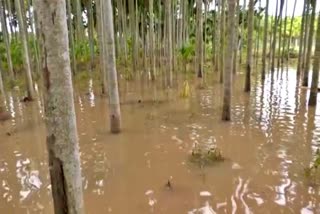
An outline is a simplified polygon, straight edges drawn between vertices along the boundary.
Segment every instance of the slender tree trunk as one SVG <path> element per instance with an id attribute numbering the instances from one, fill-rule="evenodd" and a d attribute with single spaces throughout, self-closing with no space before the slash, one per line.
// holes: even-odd
<path id="1" fill-rule="evenodd" d="M 216 32 L 215 40 L 216 50 L 221 50 L 220 38 L 220 34 L 221 18 L 221 7 L 219 3 L 218 5 L 216 5 L 217 10 L 215 10 L 216 20 L 214 28 L 215 28 L 215 34 Z M 221 67 L 220 62 L 220 58 L 219 51 L 216 51 L 215 58 L 215 71 L 218 73 Z"/>
<path id="2" fill-rule="evenodd" d="M 258 65 L 259 58 L 260 42 L 260 33 L 261 19 L 259 15 L 258 17 L 258 24 L 257 22 L 258 26 L 256 44 L 255 58 L 256 64 L 256 68 Z M 261 0 L 259 0 L 259 8 L 261 8 Z"/>
<path id="3" fill-rule="evenodd" d="M 277 58 L 277 69 L 279 72 L 280 66 L 281 56 L 281 52 L 282 44 L 283 42 L 284 44 L 284 40 L 282 43 L 282 40 L 283 38 L 282 37 L 283 31 L 282 33 L 283 19 L 283 14 L 282 12 L 279 16 L 278 22 L 280 26 L 279 31 L 279 37 L 278 48 L 277 53 L 278 51 Z M 286 0 L 282 0 L 284 1 Z M 284 5 L 284 2 L 283 3 Z"/>
<path id="4" fill-rule="evenodd" d="M 286 38 L 287 26 L 287 21 L 288 17 L 287 19 L 288 15 L 287 17 L 288 13 L 287 15 L 288 11 L 288 0 L 286 2 L 285 18 L 284 25 L 284 34 L 283 32 L 284 42 L 282 44 L 282 48 L 281 61 L 282 68 L 283 66 L 284 60 L 286 47 L 286 43 L 289 43 L 289 41 L 287 37 Z"/>
<path id="5" fill-rule="evenodd" d="M 150 68 L 151 80 L 154 81 L 155 79 L 155 58 L 154 47 L 155 43 L 154 34 L 154 13 L 153 8 L 154 4 L 153 0 L 150 0 L 149 3 L 149 16 L 150 22 L 149 29 L 149 33 L 150 39 L 149 37 L 150 48 L 149 52 L 150 58 Z"/>
<path id="6" fill-rule="evenodd" d="M 221 68 L 220 75 L 220 83 L 224 82 L 223 81 L 223 76 L 225 67 L 224 62 L 225 58 L 224 60 L 225 55 L 224 51 L 225 43 L 225 1 L 227 0 L 222 0 L 221 9 L 221 15 L 220 38 L 220 70 Z"/>
<path id="7" fill-rule="evenodd" d="M 239 41 L 239 30 L 238 30 L 240 18 L 240 11 L 241 13 L 240 6 L 240 0 L 237 0 L 237 8 L 236 6 L 237 16 L 236 14 L 234 29 L 235 27 L 234 34 L 235 34 L 234 39 L 234 43 L 233 47 L 234 51 L 233 56 L 233 74 L 236 74 L 238 69 L 238 62 L 237 57 L 238 59 Z"/>
<path id="8" fill-rule="evenodd" d="M 243 0 L 243 5 L 242 20 L 242 24 L 241 37 L 241 41 L 239 53 L 240 57 L 239 59 L 240 63 L 241 66 L 242 63 L 243 55 L 242 50 L 246 35 L 245 28 L 245 15 L 247 14 L 246 11 L 247 1 L 245 0 Z"/>
<path id="9" fill-rule="evenodd" d="M 122 40 L 121 42 L 125 57 L 126 62 L 128 60 L 128 56 L 127 39 L 128 37 L 127 32 L 128 34 L 127 27 L 127 13 L 126 0 L 121 0 L 121 16 L 122 34 Z"/>
<path id="10" fill-rule="evenodd" d="M 172 87 L 173 83 L 173 56 L 172 49 L 173 51 L 172 44 L 172 13 L 171 0 L 165 0 L 165 9 L 166 17 L 167 35 L 166 34 L 167 42 L 167 48 L 166 46 L 167 53 L 168 65 L 167 70 L 168 68 L 168 82 L 170 87 Z"/>
<path id="11" fill-rule="evenodd" d="M 290 26 L 289 39 L 287 46 L 287 56 L 286 56 L 288 61 L 289 61 L 290 53 L 290 47 L 292 38 L 293 28 L 293 24 L 295 12 L 297 3 L 297 0 L 295 0 L 294 5 L 293 12 L 292 14 Z"/>
<path id="12" fill-rule="evenodd" d="M 225 63 L 225 67 L 224 72 L 225 70 L 224 79 L 224 92 L 223 105 L 222 120 L 229 121 L 231 120 L 231 108 L 232 86 L 232 76 L 233 53 L 234 37 L 234 33 L 235 27 L 234 29 L 235 21 L 235 10 L 236 0 L 228 0 L 228 8 L 229 6 L 228 13 L 228 22 L 227 42 L 228 40 L 227 48 L 225 54 L 225 58 L 229 60 Z"/>
<path id="13" fill-rule="evenodd" d="M 316 9 L 317 1 L 315 0 L 311 0 L 310 2 L 312 6 L 312 12 L 310 21 L 309 34 L 308 42 L 306 59 L 305 63 L 303 79 L 303 86 L 308 86 L 309 78 L 309 74 L 311 57 L 312 57 L 311 55 L 313 43 L 314 33 L 314 26 L 316 14 Z"/>
<path id="14" fill-rule="evenodd" d="M 272 74 L 275 70 L 275 66 L 276 48 L 277 34 L 277 30 L 280 19 L 282 17 L 282 13 L 284 4 L 284 0 L 279 0 L 281 1 L 280 6 L 280 12 L 278 18 L 276 13 L 276 15 L 274 27 L 274 32 L 272 44 L 272 55 L 271 64 L 271 68 Z"/>
<path id="15" fill-rule="evenodd" d="M 136 35 L 136 22 L 135 9 L 135 5 L 134 0 L 130 0 L 132 1 L 128 1 L 129 5 L 130 21 L 131 34 L 132 50 L 132 54 L 131 52 L 132 58 L 133 72 L 136 73 L 137 67 L 137 63 L 138 51 Z"/>
<path id="16" fill-rule="evenodd" d="M 217 37 L 216 32 L 217 16 L 216 5 L 213 13 L 212 11 L 213 16 L 212 19 L 212 64 L 215 71 L 216 61 L 216 44 L 217 46 L 216 41 Z"/>
<path id="17" fill-rule="evenodd" d="M 24 65 L 26 74 L 27 86 L 27 97 L 31 100 L 33 100 L 35 97 L 33 85 L 32 75 L 30 58 L 29 57 L 29 51 L 26 33 L 25 22 L 23 21 L 23 17 L 21 7 L 20 0 L 15 0 L 15 2 L 17 14 L 19 25 L 19 34 L 20 34 L 23 47 Z"/>
<path id="18" fill-rule="evenodd" d="M 313 69 L 312 78 L 311 90 L 309 100 L 309 106 L 316 106 L 317 104 L 318 85 L 319 76 L 320 62 L 320 14 L 319 12 L 317 26 L 316 41 L 316 45 L 314 53 Z"/>
<path id="19" fill-rule="evenodd" d="M 308 42 L 310 27 L 310 16 L 309 12 L 310 8 L 310 1 L 312 0 L 307 0 L 306 3 L 307 4 L 306 7 L 305 22 L 305 26 L 304 33 L 305 33 L 304 37 L 303 46 L 302 59 L 301 66 L 301 70 L 304 71 L 305 67 L 307 51 L 308 51 Z"/>
<path id="20" fill-rule="evenodd" d="M 110 128 L 112 133 L 119 133 L 121 130 L 121 120 L 120 103 L 118 85 L 116 66 L 115 50 L 114 37 L 113 14 L 111 0 L 105 0 L 104 4 L 103 2 L 105 25 L 104 23 L 105 37 L 104 42 L 106 42 L 106 46 L 107 50 L 105 60 L 107 70 L 109 91 L 109 104 L 110 124 Z"/>
<path id="21" fill-rule="evenodd" d="M 0 93 L 4 98 L 5 94 L 5 93 L 3 81 L 3 68 L 0 60 Z M 1 106 L 0 108 L 1 110 Z"/>
<path id="22" fill-rule="evenodd" d="M 6 17 L 5 13 L 4 0 L 0 0 L 0 18 L 2 30 L 3 38 L 5 43 L 6 49 L 7 60 L 9 73 L 11 79 L 14 79 L 14 73 L 12 60 L 11 53 L 10 41 L 9 35 L 7 29 Z"/>
<path id="23" fill-rule="evenodd" d="M 83 39 L 84 41 L 84 29 L 83 24 L 82 13 L 81 0 L 72 0 L 75 5 L 75 14 L 76 23 L 75 27 L 76 31 L 76 41 L 77 43 L 82 41 Z"/>
<path id="24" fill-rule="evenodd" d="M 75 42 L 74 35 L 74 29 L 72 20 L 72 16 L 71 9 L 72 11 L 71 4 L 71 0 L 67 0 L 67 4 L 66 6 L 67 10 L 67 14 L 68 22 L 67 20 L 68 28 L 69 36 L 68 34 L 69 40 L 70 49 L 71 65 L 73 75 L 75 75 L 77 67 L 76 62 L 75 49 L 74 40 Z"/>
<path id="25" fill-rule="evenodd" d="M 197 32 L 197 36 L 196 41 L 197 41 L 196 45 L 197 51 L 196 53 L 195 66 L 198 79 L 203 77 L 203 29 L 202 10 L 202 0 L 198 0 L 196 1 L 197 15 L 197 28 L 196 26 Z"/>
<path id="26" fill-rule="evenodd" d="M 90 53 L 90 68 L 93 69 L 94 67 L 94 60 L 95 56 L 94 47 L 94 22 L 93 9 L 92 0 L 88 0 L 87 4 L 88 20 L 88 30 Z"/>
<path id="27" fill-rule="evenodd" d="M 302 71 L 303 55 L 303 44 L 305 31 L 306 13 L 306 8 L 307 0 L 304 0 L 303 12 L 302 16 L 302 20 L 300 30 L 299 48 L 298 64 L 297 67 L 297 77 L 300 77 L 301 69 Z"/>
<path id="28" fill-rule="evenodd" d="M 100 68 L 101 80 L 101 84 L 102 94 L 106 94 L 108 90 L 107 89 L 107 76 L 106 72 L 107 72 L 105 61 L 106 51 L 104 39 L 105 38 L 104 31 L 104 18 L 103 13 L 104 15 L 103 8 L 103 4 L 104 0 L 96 0 L 97 22 L 97 26 L 99 45 L 99 52 Z"/>
<path id="29" fill-rule="evenodd" d="M 264 21 L 264 34 L 263 45 L 262 62 L 262 77 L 261 75 L 262 80 L 265 80 L 266 65 L 267 51 L 268 32 L 269 14 L 268 15 L 269 6 L 269 0 L 266 0 L 265 16 Z"/>
<path id="30" fill-rule="evenodd" d="M 247 55 L 246 76 L 245 81 L 245 92 L 250 92 L 251 88 L 251 75 L 252 65 L 252 61 L 253 55 L 252 57 L 253 47 L 253 39 L 254 21 L 254 0 L 249 0 L 248 22 L 248 36 Z"/>
<path id="31" fill-rule="evenodd" d="M 10 4 L 12 4 L 11 0 L 6 0 L 6 1 L 4 0 L 4 3 L 6 3 L 6 7 L 4 8 L 7 8 L 8 16 L 8 21 L 10 32 L 12 36 L 12 38 L 16 38 L 16 32 L 13 27 L 12 23 L 13 23 L 12 5 Z"/>
<path id="32" fill-rule="evenodd" d="M 43 72 L 45 89 L 46 93 L 45 100 L 45 107 L 47 134 L 47 144 L 49 159 L 49 167 L 53 194 L 55 214 L 75 213 L 79 214 L 84 213 L 82 186 L 82 181 L 79 156 L 78 137 L 74 104 L 70 65 L 66 9 L 66 4 L 65 0 L 46 1 L 36 0 L 36 9 L 38 12 L 42 38 L 44 44 L 43 61 Z"/>

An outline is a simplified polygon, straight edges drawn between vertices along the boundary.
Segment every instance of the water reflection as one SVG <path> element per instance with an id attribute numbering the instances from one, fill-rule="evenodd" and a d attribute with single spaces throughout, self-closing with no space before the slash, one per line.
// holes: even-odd
<path id="1" fill-rule="evenodd" d="M 97 96 L 93 79 L 88 82 L 88 93 L 77 91 L 75 101 L 77 117 L 86 208 L 89 213 L 234 213 L 299 213 L 320 213 L 320 203 L 319 188 L 305 184 L 303 174 L 303 167 L 309 165 L 319 146 L 320 134 L 320 117 L 319 108 L 308 108 L 307 103 L 309 91 L 300 87 L 294 70 L 288 69 L 267 75 L 263 85 L 259 75 L 254 76 L 253 89 L 250 95 L 243 93 L 244 78 L 240 74 L 235 82 L 233 98 L 231 123 L 221 123 L 221 109 L 222 85 L 214 84 L 203 90 L 193 89 L 191 100 L 180 100 L 178 91 L 172 90 L 167 93 L 160 86 L 128 82 L 120 84 L 122 94 L 124 131 L 121 135 L 113 136 L 108 133 L 108 104 L 106 98 Z M 0 132 L 0 198 L 0 213 L 53 213 L 48 171 L 43 118 L 43 100 L 39 89 L 39 101 L 32 104 L 21 103 L 16 95 L 8 93 L 5 103 L 6 109 L 12 114 L 12 120 L 3 124 L 3 130 L 17 130 L 10 137 Z M 195 143 L 204 148 L 218 146 L 227 160 L 210 168 L 198 168 L 188 163 L 188 156 Z M 164 187 L 169 176 L 173 176 L 171 192 Z M 143 97 L 144 104 L 136 103 Z M 153 92 L 142 94 L 141 90 Z M 163 102 L 154 103 L 155 99 Z"/>

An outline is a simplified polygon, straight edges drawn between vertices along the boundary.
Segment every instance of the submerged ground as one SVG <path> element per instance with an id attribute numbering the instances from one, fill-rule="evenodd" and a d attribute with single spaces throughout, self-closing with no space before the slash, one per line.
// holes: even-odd
<path id="1" fill-rule="evenodd" d="M 316 110 L 307 106 L 308 90 L 296 86 L 296 72 L 290 69 L 275 74 L 273 85 L 269 74 L 263 85 L 259 76 L 253 77 L 253 91 L 249 94 L 243 93 L 244 75 L 239 73 L 234 80 L 234 89 L 232 109 L 232 122 L 221 122 L 221 104 L 223 89 L 217 79 L 207 79 L 207 88 L 202 90 L 192 87 L 190 100 L 179 98 L 179 90 L 162 90 L 160 82 L 156 87 L 146 82 L 121 82 L 121 91 L 123 131 L 120 135 L 111 135 L 108 130 L 108 109 L 107 100 L 99 95 L 98 89 L 94 91 L 91 80 L 87 84 L 89 89 L 85 91 L 76 89 L 75 100 L 80 145 L 85 205 L 86 213 L 173 213 L 213 213 L 212 210 L 218 213 L 320 213 L 320 189 L 308 184 L 303 171 L 310 163 L 319 146 L 320 130 L 320 104 Z M 9 94 L 7 106 L 13 116 L 12 120 L 0 126 L 0 213 L 53 213 L 52 198 L 50 190 L 42 106 L 41 101 L 25 104 L 20 102 L 18 97 Z M 209 167 L 200 167 L 189 162 L 188 158 L 194 144 L 207 145 L 214 145 L 220 148 L 226 160 Z M 171 191 L 164 186 L 171 179 Z M 8 137 L 7 132 L 13 133 Z"/>

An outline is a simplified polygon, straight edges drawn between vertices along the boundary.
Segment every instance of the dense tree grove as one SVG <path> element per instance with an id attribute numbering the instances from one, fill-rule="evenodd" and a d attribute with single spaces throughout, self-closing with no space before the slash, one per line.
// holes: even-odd
<path id="1" fill-rule="evenodd" d="M 303 16 L 295 16 L 297 1 L 277 0 L 275 15 L 269 13 L 270 0 L 266 0 L 263 6 L 260 0 L 241 1 L 237 0 L 61 0 L 52 1 L 32 0 L 0 0 L 0 93 L 5 96 L 5 92 L 19 86 L 25 92 L 24 99 L 28 101 L 34 101 L 39 95 L 35 89 L 36 82 L 44 86 L 44 104 L 46 113 L 47 143 L 49 154 L 50 170 L 56 213 L 80 213 L 83 208 L 81 185 L 81 178 L 76 121 L 74 107 L 72 79 L 84 73 L 98 77 L 101 94 L 108 97 L 110 129 L 112 133 L 118 133 L 122 131 L 119 88 L 119 80 L 124 79 L 129 81 L 141 78 L 147 79 L 151 84 L 161 80 L 165 89 L 178 87 L 178 78 L 183 76 L 187 88 L 190 76 L 200 81 L 199 88 L 205 88 L 208 76 L 217 76 L 219 81 L 223 86 L 222 120 L 228 121 L 232 120 L 232 85 L 238 74 L 245 73 L 244 92 L 251 92 L 252 75 L 260 75 L 263 83 L 270 72 L 272 78 L 292 60 L 297 59 L 297 77 L 302 80 L 301 85 L 305 87 L 311 87 L 309 106 L 315 106 L 317 101 L 320 55 L 320 17 L 317 13 L 317 0 L 304 0 Z M 288 4 L 294 4 L 294 11 L 288 11 Z M 312 67 L 312 80 L 310 86 L 309 75 Z M 189 96 L 186 91 L 183 96 Z"/>

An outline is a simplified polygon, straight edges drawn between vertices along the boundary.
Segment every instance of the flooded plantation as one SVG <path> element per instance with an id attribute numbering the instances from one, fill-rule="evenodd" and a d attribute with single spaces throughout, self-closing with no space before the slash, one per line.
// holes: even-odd
<path id="1" fill-rule="evenodd" d="M 203 213 L 320 213 L 320 190 L 317 182 L 307 178 L 304 171 L 311 163 L 319 147 L 320 131 L 320 107 L 314 108 L 307 105 L 309 90 L 298 86 L 295 70 L 291 69 L 280 72 L 275 72 L 273 82 L 270 73 L 262 85 L 260 76 L 253 76 L 251 94 L 243 93 L 244 75 L 239 73 L 234 79 L 232 105 L 232 122 L 221 122 L 223 85 L 219 83 L 218 75 L 213 79 L 207 79 L 207 88 L 199 89 L 192 84 L 190 98 L 180 98 L 182 81 L 173 89 L 162 89 L 160 80 L 157 84 L 134 82 L 120 82 L 120 88 L 123 129 L 121 134 L 113 135 L 109 132 L 107 99 L 101 96 L 99 90 L 93 87 L 92 79 L 86 84 L 89 89 L 76 91 L 74 95 L 78 130 L 84 199 L 86 213 L 186 213 L 190 214 Z M 0 213 L 54 213 L 50 181 L 42 99 L 29 103 L 20 102 L 19 97 L 12 93 L 7 95 L 5 107 L 11 114 L 12 119 L 0 123 L 1 130 L 0 135 Z M 203 148 L 218 148 L 225 160 L 208 165 L 192 163 L 190 156 L 195 146 Z"/>

